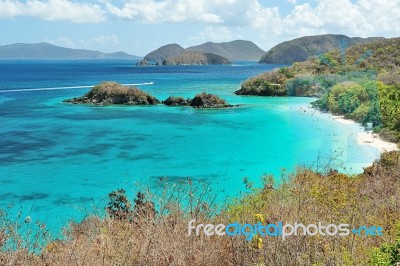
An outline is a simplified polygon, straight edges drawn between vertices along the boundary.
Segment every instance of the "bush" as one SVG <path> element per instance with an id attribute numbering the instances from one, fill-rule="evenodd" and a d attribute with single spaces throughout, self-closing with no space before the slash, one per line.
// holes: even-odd
<path id="1" fill-rule="evenodd" d="M 335 114 L 340 114 L 342 115 L 351 113 L 358 108 L 361 104 L 369 101 L 368 95 L 365 89 L 361 86 L 356 83 L 352 82 L 345 82 L 336 85 L 333 87 L 328 96 L 327 103 L 329 111 Z"/>
<path id="2" fill-rule="evenodd" d="M 378 86 L 380 103 L 380 107 L 381 117 L 383 125 L 395 131 L 400 132 L 400 84 L 394 85 L 384 85 L 383 83 L 379 83 Z"/>
<path id="3" fill-rule="evenodd" d="M 379 248 L 374 249 L 373 253 L 369 262 L 371 266 L 384 266 L 399 265 L 400 263 L 400 225 L 398 225 L 398 234 L 396 239 L 394 243 L 392 244 L 384 244 Z"/>
<path id="4" fill-rule="evenodd" d="M 365 124 L 365 120 L 369 112 L 370 108 L 371 107 L 365 104 L 361 104 L 361 105 L 357 107 L 354 111 L 350 112 L 345 117 L 361 123 L 364 124 Z"/>
<path id="5" fill-rule="evenodd" d="M 132 215 L 133 213 L 131 209 L 132 208 L 131 204 L 126 195 L 126 191 L 122 189 L 118 189 L 117 191 L 112 191 L 114 192 L 109 193 L 108 198 L 109 196 L 109 201 L 106 209 L 109 215 L 112 219 L 123 220 L 130 220 L 132 219 Z"/>

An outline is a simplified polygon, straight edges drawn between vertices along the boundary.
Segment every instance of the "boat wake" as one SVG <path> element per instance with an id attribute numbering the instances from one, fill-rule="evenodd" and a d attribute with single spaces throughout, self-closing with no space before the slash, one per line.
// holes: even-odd
<path id="1" fill-rule="evenodd" d="M 60 87 L 40 88 L 36 88 L 18 89 L 4 90 L 0 90 L 0 93 L 16 92 L 20 92 L 39 91 L 47 91 L 58 90 L 77 89 L 88 88 L 92 88 L 96 85 L 84 85 L 80 86 L 72 86 Z M 139 86 L 152 85 L 155 83 L 153 82 L 148 82 L 144 83 L 138 83 L 126 84 L 122 84 L 120 85 L 127 86 Z"/>

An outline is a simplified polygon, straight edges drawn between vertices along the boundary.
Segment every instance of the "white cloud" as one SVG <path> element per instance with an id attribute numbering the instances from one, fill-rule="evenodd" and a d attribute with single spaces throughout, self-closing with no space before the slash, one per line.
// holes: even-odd
<path id="1" fill-rule="evenodd" d="M 179 23 L 193 23 L 196 29 L 201 28 L 198 34 L 189 33 L 189 40 L 195 41 L 200 40 L 225 41 L 241 37 L 269 45 L 279 41 L 306 35 L 330 33 L 339 33 L 351 36 L 382 36 L 387 37 L 399 35 L 400 29 L 400 0 L 316 0 L 309 3 L 305 3 L 295 0 L 280 1 L 281 6 L 285 5 L 287 9 L 283 15 L 279 6 L 267 6 L 268 1 L 254 0 L 195 0 L 191 1 L 183 0 L 93 0 L 99 2 L 86 2 L 89 0 L 0 0 L 0 18 L 13 18 L 19 16 L 29 16 L 49 21 L 60 20 L 71 21 L 77 23 L 96 23 L 108 20 L 126 20 L 149 24 L 154 24 L 158 27 L 168 30 L 168 25 L 161 25 L 166 22 Z M 111 36 L 99 36 L 94 39 L 85 41 L 93 46 L 109 46 L 118 44 L 118 39 Z M 68 44 L 68 40 L 61 38 L 57 42 Z M 182 33 L 177 32 L 171 35 L 187 37 Z M 75 44 L 82 46 L 81 41 L 75 41 Z M 152 26 L 144 26 L 150 29 Z M 185 40 L 175 40 L 184 42 Z"/>
<path id="2" fill-rule="evenodd" d="M 191 40 L 200 41 L 210 41 L 217 42 L 228 41 L 241 38 L 241 34 L 233 34 L 231 29 L 227 27 L 221 26 L 209 26 L 200 32 L 195 36 L 190 37 Z M 240 29 L 236 29 L 237 32 Z"/>
<path id="3" fill-rule="evenodd" d="M 108 2 L 106 5 L 110 13 L 120 18 L 132 20 L 137 20 L 146 23 L 176 22 L 193 21 L 197 21 L 207 23 L 219 23 L 223 22 L 220 16 L 210 10 L 210 7 L 221 6 L 222 8 L 225 1 L 217 0 L 210 1 L 202 0 L 193 1 L 179 0 L 175 1 L 171 0 L 158 1 L 154 0 L 132 0 L 127 2 L 120 8 Z M 232 3 L 232 0 L 227 1 Z"/>
<path id="4" fill-rule="evenodd" d="M 74 2 L 67 0 L 49 0 L 45 1 L 35 0 L 29 0 L 25 2 L 14 0 L 0 0 L 0 18 L 13 18 L 19 16 L 29 16 L 50 21 L 56 21 L 60 20 L 65 21 L 71 21 L 77 23 L 97 23 L 106 20 L 105 13 L 100 6 L 95 4 Z"/>
<path id="5" fill-rule="evenodd" d="M 313 8 L 310 4 L 298 4 L 294 5 L 291 12 L 285 16 L 280 15 L 279 10 L 275 8 L 264 7 L 258 3 L 248 10 L 246 14 L 251 19 L 251 27 L 261 34 L 265 39 L 280 36 L 286 36 L 297 37 L 307 35 L 330 33 L 340 33 L 352 36 L 359 36 L 363 37 L 372 36 L 390 36 L 397 35 L 400 30 L 400 0 L 360 0 L 354 3 L 349 0 L 319 0 Z"/>
<path id="6" fill-rule="evenodd" d="M 245 14 L 247 18 L 250 23 L 250 26 L 254 28 L 264 35 L 264 36 L 279 35 L 285 32 L 285 26 L 279 13 L 279 9 L 277 7 L 271 8 L 266 8 L 259 4 L 256 0 L 254 4 L 247 10 Z"/>
<path id="7" fill-rule="evenodd" d="M 54 45 L 69 48 L 78 48 L 75 42 L 73 41 L 69 38 L 65 36 L 60 36 L 56 39 L 48 39 L 44 40 L 44 41 Z"/>
<path id="8" fill-rule="evenodd" d="M 340 32 L 350 35 L 370 36 L 378 34 L 382 31 L 389 31 L 396 32 L 400 26 L 400 0 L 360 0 L 356 2 L 348 0 L 318 0 L 313 7 L 309 4 L 298 4 L 296 0 L 286 0 L 293 5 L 290 14 L 282 16 L 278 7 L 265 7 L 257 0 L 198 0 L 194 1 L 178 0 L 126 0 L 121 8 L 109 3 L 105 4 L 110 13 L 120 18 L 148 23 L 179 22 L 186 22 L 195 21 L 207 24 L 203 32 L 211 36 L 209 25 L 218 24 L 224 27 L 247 27 L 256 30 L 264 37 L 287 35 L 300 35 L 305 33 L 314 34 L 326 32 Z"/>
<path id="9" fill-rule="evenodd" d="M 98 45 L 103 46 L 114 46 L 118 44 L 119 42 L 119 40 L 117 36 L 115 35 L 101 35 L 89 39 L 85 41 L 82 42 L 87 44 L 85 45 L 92 46 Z"/>

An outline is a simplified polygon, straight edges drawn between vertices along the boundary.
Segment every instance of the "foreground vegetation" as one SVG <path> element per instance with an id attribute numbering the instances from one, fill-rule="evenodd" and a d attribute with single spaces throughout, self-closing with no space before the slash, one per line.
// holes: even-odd
<path id="1" fill-rule="evenodd" d="M 245 183 L 249 194 L 225 206 L 215 206 L 215 195 L 206 184 L 199 181 L 185 180 L 178 183 L 171 183 L 166 179 L 161 181 L 160 190 L 156 193 L 138 193 L 132 204 L 123 189 L 109 193 L 110 202 L 107 207 L 108 216 L 102 218 L 94 216 L 88 218 L 78 224 L 71 224 L 70 229 L 65 232 L 65 240 L 45 242 L 41 253 L 32 252 L 32 245 L 18 236 L 15 222 L 9 222 L 3 212 L 0 228 L 0 265 L 7 265 L 369 265 L 396 265 L 400 260 L 400 152 L 383 153 L 381 159 L 365 169 L 364 173 L 354 176 L 342 174 L 328 168 L 313 170 L 302 168 L 293 173 L 282 172 L 282 183 L 278 186 L 273 182 L 274 178 L 267 175 L 262 178 L 263 188 L 254 188 L 248 179 Z M 322 222 L 328 224 L 348 223 L 352 226 L 380 226 L 384 229 L 383 236 L 360 236 L 352 234 L 346 237 L 336 236 L 293 236 L 283 241 L 280 237 L 254 237 L 252 241 L 246 241 L 244 236 L 229 237 L 223 236 L 188 235 L 188 222 L 196 218 L 196 224 L 203 223 L 226 224 L 234 222 L 249 223 L 275 223 L 279 221 L 291 223 L 298 222 L 305 224 Z"/>

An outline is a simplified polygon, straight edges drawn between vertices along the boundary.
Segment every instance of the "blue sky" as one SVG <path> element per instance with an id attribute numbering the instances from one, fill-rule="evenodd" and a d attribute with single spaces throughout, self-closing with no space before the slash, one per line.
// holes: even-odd
<path id="1" fill-rule="evenodd" d="M 47 42 L 66 47 L 98 50 L 106 52 L 123 51 L 137 55 L 144 55 L 162 45 L 170 43 L 178 43 L 184 47 L 198 44 L 208 41 L 220 42 L 241 39 L 251 40 L 265 50 L 283 41 L 306 35 L 331 33 L 365 37 L 371 36 L 398 37 L 400 32 L 400 0 L 317 0 L 311 1 L 291 0 L 127 0 L 0 0 L 0 30 L 1 34 L 0 45 L 22 42 L 27 43 Z"/>

